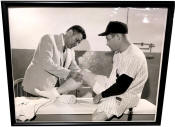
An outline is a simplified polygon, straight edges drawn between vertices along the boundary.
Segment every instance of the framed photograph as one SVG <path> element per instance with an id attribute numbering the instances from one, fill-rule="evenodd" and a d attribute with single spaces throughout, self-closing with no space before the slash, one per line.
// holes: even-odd
<path id="1" fill-rule="evenodd" d="M 21 125 L 25 126 L 30 125 L 41 126 L 45 125 L 52 126 L 54 125 L 61 126 L 65 125 L 70 126 L 85 126 L 90 125 L 97 126 L 101 125 L 105 126 L 112 125 L 160 125 L 162 112 L 167 69 L 174 11 L 174 2 L 156 1 L 158 2 L 145 1 L 143 2 L 110 1 L 15 1 L 1 1 L 4 33 L 4 37 L 6 60 L 8 83 L 11 120 L 11 125 Z"/>

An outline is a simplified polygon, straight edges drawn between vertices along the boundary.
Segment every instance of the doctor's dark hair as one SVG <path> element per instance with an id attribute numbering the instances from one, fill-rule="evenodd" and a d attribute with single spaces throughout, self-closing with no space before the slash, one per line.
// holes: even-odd
<path id="1" fill-rule="evenodd" d="M 86 40 L 86 35 L 85 31 L 82 27 L 78 25 L 73 25 L 75 26 L 72 26 L 66 31 L 73 30 L 73 32 L 77 32 L 81 34 L 82 34 L 84 40 L 85 38 Z"/>

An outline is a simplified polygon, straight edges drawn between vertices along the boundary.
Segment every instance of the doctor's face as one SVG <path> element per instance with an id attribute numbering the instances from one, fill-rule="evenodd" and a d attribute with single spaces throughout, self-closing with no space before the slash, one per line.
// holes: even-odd
<path id="1" fill-rule="evenodd" d="M 71 31 L 73 32 L 69 34 L 68 33 L 67 43 L 66 44 L 67 48 L 71 48 L 70 49 L 78 45 L 78 43 L 79 45 L 83 37 L 81 33 Z"/>

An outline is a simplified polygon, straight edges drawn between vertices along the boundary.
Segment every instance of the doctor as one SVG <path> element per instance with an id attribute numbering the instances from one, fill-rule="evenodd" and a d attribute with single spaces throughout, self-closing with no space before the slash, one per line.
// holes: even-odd
<path id="1" fill-rule="evenodd" d="M 36 50 L 35 51 L 33 58 L 25 73 L 24 79 L 22 84 L 23 88 L 23 90 L 29 94 L 30 95 L 38 96 L 36 89 L 41 91 L 45 91 L 50 89 L 55 88 L 55 86 L 58 82 L 59 81 L 63 79 L 65 80 L 70 77 L 71 77 L 76 81 L 80 81 L 81 79 L 81 74 L 77 71 L 80 70 L 75 60 L 75 54 L 73 50 L 71 48 L 75 47 L 77 45 L 84 39 L 86 39 L 86 35 L 85 31 L 82 27 L 78 25 L 74 25 L 67 30 L 65 34 L 55 35 L 44 35 L 41 39 Z"/>

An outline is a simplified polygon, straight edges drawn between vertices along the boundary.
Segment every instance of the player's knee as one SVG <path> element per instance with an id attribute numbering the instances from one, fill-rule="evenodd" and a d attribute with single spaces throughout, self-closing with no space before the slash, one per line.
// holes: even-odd
<path id="1" fill-rule="evenodd" d="M 107 117 L 105 113 L 96 113 L 92 115 L 92 121 L 103 121 L 107 120 Z"/>
<path id="2" fill-rule="evenodd" d="M 98 116 L 93 116 L 92 119 L 92 121 L 104 121 L 106 120 Z"/>
<path id="3" fill-rule="evenodd" d="M 96 118 L 93 114 L 92 119 L 92 121 L 96 121 Z"/>

